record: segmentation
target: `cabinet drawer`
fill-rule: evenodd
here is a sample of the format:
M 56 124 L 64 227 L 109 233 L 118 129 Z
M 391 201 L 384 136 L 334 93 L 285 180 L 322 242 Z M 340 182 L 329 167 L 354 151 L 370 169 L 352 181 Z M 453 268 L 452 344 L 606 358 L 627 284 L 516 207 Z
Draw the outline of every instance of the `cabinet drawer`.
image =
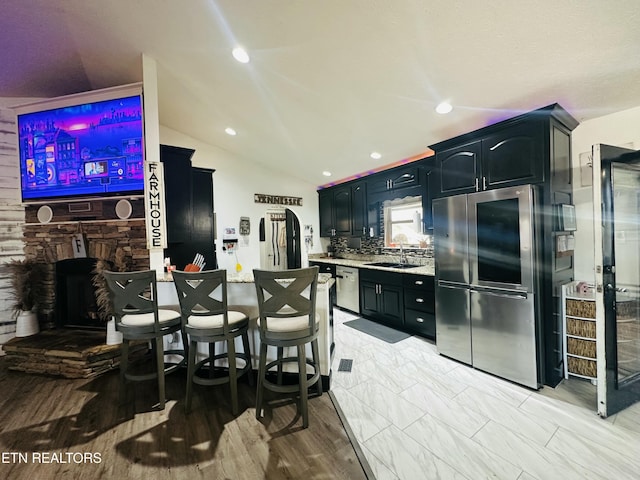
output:
M 433 291 L 435 290 L 435 284 L 433 276 L 420 275 L 410 274 L 403 274 L 403 287 L 406 288 Z
M 418 311 L 411 309 L 405 309 L 405 320 L 404 324 L 405 328 L 414 332 L 431 338 L 435 338 L 436 331 L 435 314 Z
M 435 313 L 435 295 L 433 291 L 412 289 L 410 290 L 405 290 L 404 297 L 404 303 L 406 308 L 429 313 Z

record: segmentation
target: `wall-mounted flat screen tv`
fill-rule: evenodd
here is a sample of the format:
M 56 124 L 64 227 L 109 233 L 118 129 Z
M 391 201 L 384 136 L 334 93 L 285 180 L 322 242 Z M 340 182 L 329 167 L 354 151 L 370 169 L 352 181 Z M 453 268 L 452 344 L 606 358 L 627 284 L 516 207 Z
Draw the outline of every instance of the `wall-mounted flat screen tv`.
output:
M 107 197 L 117 195 L 138 195 L 144 192 L 144 127 L 141 88 L 117 88 L 64 97 L 17 108 L 17 121 L 22 199 L 24 203 L 82 197 Z

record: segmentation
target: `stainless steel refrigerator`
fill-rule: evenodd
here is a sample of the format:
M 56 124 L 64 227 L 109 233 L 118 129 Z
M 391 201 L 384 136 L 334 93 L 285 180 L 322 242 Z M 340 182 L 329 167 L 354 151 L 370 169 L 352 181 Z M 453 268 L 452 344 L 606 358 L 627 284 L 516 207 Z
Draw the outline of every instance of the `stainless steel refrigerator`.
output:
M 535 190 L 531 185 L 525 185 L 433 200 L 436 279 L 436 344 L 438 352 L 479 369 L 532 388 L 539 388 L 540 331 L 536 295 L 538 288 L 537 256 L 535 236 L 536 224 Z

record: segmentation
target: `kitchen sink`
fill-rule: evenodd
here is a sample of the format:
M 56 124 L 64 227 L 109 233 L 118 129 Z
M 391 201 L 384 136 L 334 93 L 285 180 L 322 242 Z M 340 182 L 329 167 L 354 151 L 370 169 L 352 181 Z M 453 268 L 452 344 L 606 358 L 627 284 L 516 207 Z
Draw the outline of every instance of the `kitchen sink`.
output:
M 367 263 L 366 265 L 383 267 L 392 268 L 404 269 L 411 268 L 416 268 L 421 266 L 422 265 L 404 263 L 390 262 L 376 262 L 372 263 Z

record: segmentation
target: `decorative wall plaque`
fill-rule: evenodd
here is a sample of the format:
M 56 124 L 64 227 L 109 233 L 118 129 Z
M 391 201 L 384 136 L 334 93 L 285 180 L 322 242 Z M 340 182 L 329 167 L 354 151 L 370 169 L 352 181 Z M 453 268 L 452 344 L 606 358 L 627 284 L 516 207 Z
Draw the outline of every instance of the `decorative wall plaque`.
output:
M 277 205 L 292 206 L 302 206 L 302 197 L 280 196 L 276 195 L 260 194 L 256 193 L 254 196 L 254 203 L 271 204 Z

